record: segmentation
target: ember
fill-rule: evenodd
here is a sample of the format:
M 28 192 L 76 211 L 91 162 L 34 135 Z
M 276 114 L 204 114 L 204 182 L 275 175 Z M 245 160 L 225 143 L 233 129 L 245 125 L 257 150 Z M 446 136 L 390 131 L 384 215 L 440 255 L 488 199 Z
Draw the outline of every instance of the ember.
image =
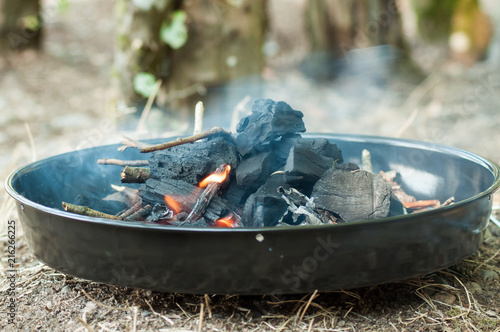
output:
M 122 172 L 122 182 L 142 183 L 131 201 L 130 208 L 110 218 L 125 220 L 141 220 L 146 222 L 195 227 L 249 227 L 328 224 L 380 218 L 406 213 L 406 209 L 418 210 L 442 206 L 438 200 L 418 201 L 412 196 L 406 194 L 394 180 L 397 175 L 393 172 L 372 173 L 369 151 L 363 151 L 363 170 L 353 163 L 344 163 L 341 150 L 333 143 L 324 138 L 304 138 L 299 134 L 305 131 L 302 113 L 291 108 L 287 103 L 268 100 L 256 100 L 251 114 L 240 121 L 236 137 L 220 127 L 188 137 L 157 145 L 150 145 L 127 138 L 125 147 L 134 147 L 151 154 L 147 162 L 100 160 L 99 163 L 125 166 Z M 102 217 L 97 211 L 63 202 L 65 210 Z

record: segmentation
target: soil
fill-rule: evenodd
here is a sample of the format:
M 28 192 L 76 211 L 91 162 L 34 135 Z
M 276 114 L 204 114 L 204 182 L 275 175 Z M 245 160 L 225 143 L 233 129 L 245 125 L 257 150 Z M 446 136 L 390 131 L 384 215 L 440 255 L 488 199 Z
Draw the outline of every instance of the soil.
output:
M 139 331 L 296 331 L 500 331 L 500 229 L 491 222 L 479 250 L 461 263 L 428 275 L 393 283 L 358 289 L 298 295 L 233 296 L 172 294 L 112 286 L 80 279 L 59 272 L 37 261 L 27 246 L 12 200 L 3 192 L 0 198 L 1 232 L 0 326 L 2 330 Z M 284 101 L 304 112 L 308 132 L 338 132 L 401 137 L 433 142 L 462 148 L 500 163 L 500 99 L 500 75 L 497 58 L 492 55 L 486 60 L 467 67 L 446 59 L 438 48 L 415 48 L 414 55 L 427 72 L 425 80 L 393 76 L 387 79 L 385 70 L 390 67 L 391 53 L 384 50 L 376 63 L 360 70 L 355 57 L 349 68 L 332 81 L 312 82 L 311 73 L 298 66 L 307 48 L 296 23 L 301 18 L 291 8 L 301 8 L 303 1 L 276 2 L 270 6 L 273 14 L 294 18 L 293 26 L 282 26 L 275 19 L 269 45 L 272 55 L 265 71 L 265 96 Z M 11 171 L 29 161 L 80 148 L 118 142 L 121 134 L 131 132 L 120 127 L 119 114 L 112 107 L 116 95 L 111 84 L 110 71 L 113 53 L 113 1 L 75 1 L 70 2 L 67 10 L 50 7 L 51 1 L 46 1 L 45 43 L 43 52 L 27 51 L 0 58 L 0 177 L 3 181 Z M 15 324 L 8 324 L 9 282 L 6 277 L 7 263 L 7 221 L 16 222 L 16 267 Z M 155 127 L 149 133 L 137 133 L 136 138 L 158 135 L 171 136 L 171 129 L 160 131 Z M 495 196 L 494 209 L 500 209 L 500 200 Z M 231 118 L 232 109 L 225 112 L 225 118 Z M 286 30 L 298 36 L 292 39 Z M 182 123 L 178 126 L 185 128 L 191 125 Z

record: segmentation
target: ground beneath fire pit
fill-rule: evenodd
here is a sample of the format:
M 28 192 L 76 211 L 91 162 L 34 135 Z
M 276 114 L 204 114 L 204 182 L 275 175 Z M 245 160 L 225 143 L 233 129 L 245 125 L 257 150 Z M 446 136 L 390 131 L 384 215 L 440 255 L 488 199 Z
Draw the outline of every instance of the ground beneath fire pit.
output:
M 199 296 L 171 294 L 117 287 L 86 281 L 63 274 L 36 261 L 28 249 L 12 202 L 2 190 L 0 198 L 1 233 L 0 324 L 4 330 L 102 331 L 145 330 L 182 331 L 202 330 L 207 331 L 283 331 L 298 330 L 321 331 L 500 331 L 500 229 L 490 224 L 483 244 L 477 252 L 463 262 L 444 270 L 417 278 L 390 284 L 338 292 L 284 296 Z M 113 23 L 109 19 L 114 1 L 71 1 L 67 13 L 55 13 L 47 23 L 46 53 L 27 52 L 7 59 L 0 57 L 0 178 L 3 182 L 10 171 L 33 159 L 94 145 L 118 142 L 120 135 L 108 106 L 114 95 L 109 86 L 109 70 L 112 58 Z M 275 69 L 283 62 L 293 62 L 293 55 L 288 58 L 276 58 L 266 72 L 269 88 L 267 97 L 286 101 L 293 107 L 304 112 L 307 132 L 341 132 L 406 137 L 460 147 L 500 162 L 500 73 L 497 67 L 482 63 L 468 69 L 452 63 L 438 64 L 434 73 L 420 84 L 395 79 L 383 87 L 366 84 L 363 75 L 336 83 L 320 84 L 311 89 L 311 82 L 299 71 L 288 71 L 286 75 Z M 7 220 L 15 220 L 17 228 L 16 326 L 8 326 L 6 316 L 9 286 L 5 276 L 7 257 Z M 301 48 L 292 50 L 300 58 Z M 419 62 L 428 62 L 422 54 Z M 289 2 L 279 10 L 287 10 Z M 277 9 L 276 0 L 270 8 Z

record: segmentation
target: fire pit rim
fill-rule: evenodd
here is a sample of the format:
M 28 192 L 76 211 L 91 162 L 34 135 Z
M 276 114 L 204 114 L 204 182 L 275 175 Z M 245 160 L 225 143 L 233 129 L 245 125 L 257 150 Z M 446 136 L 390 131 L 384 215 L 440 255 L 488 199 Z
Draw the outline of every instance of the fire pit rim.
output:
M 315 133 L 309 133 L 302 136 L 309 137 L 333 139 L 337 138 L 348 138 L 353 142 L 359 142 L 382 143 L 388 145 L 405 147 L 450 154 L 480 164 L 491 172 L 495 180 L 487 189 L 475 195 L 451 205 L 445 206 L 415 214 L 401 215 L 373 220 L 362 220 L 339 224 L 309 225 L 298 227 L 294 226 L 286 227 L 232 228 L 200 228 L 150 224 L 133 221 L 119 221 L 102 218 L 84 216 L 45 206 L 28 199 L 14 189 L 12 183 L 16 177 L 39 164 L 77 152 L 84 152 L 92 149 L 119 146 L 119 144 L 110 144 L 71 151 L 32 162 L 22 166 L 10 173 L 5 182 L 5 189 L 11 197 L 23 204 L 57 216 L 74 220 L 113 226 L 136 228 L 172 232 L 213 232 L 217 233 L 224 232 L 270 232 L 286 230 L 288 232 L 321 229 L 335 227 L 351 227 L 359 225 L 389 223 L 396 221 L 410 220 L 427 216 L 432 216 L 467 204 L 477 199 L 491 195 L 500 188 L 500 165 L 486 158 L 474 153 L 458 148 L 430 142 L 381 136 L 366 135 Z M 155 143 L 166 140 L 165 138 L 155 138 L 144 142 Z

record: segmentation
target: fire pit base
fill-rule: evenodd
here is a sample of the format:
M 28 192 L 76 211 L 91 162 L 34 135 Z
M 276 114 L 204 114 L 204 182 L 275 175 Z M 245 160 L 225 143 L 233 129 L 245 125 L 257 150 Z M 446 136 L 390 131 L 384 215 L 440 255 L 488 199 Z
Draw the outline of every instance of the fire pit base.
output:
M 111 184 L 121 185 L 117 168 L 95 164 L 99 158 L 142 159 L 147 157 L 130 149 L 122 153 L 116 151 L 118 145 L 103 146 L 59 155 L 24 166 L 11 174 L 6 183 L 7 192 L 16 200 L 18 213 L 30 248 L 38 259 L 57 270 L 79 277 L 108 284 L 171 292 L 205 294 L 247 294 L 298 293 L 353 288 L 400 280 L 428 273 L 457 263 L 474 252 L 481 244 L 492 208 L 492 195 L 500 185 L 500 167 L 494 163 L 466 151 L 429 143 L 397 139 L 348 135 L 303 135 L 309 137 L 324 137 L 337 144 L 342 150 L 345 161 L 360 164 L 362 149 L 368 149 L 371 153 L 374 172 L 394 170 L 399 174 L 397 181 L 408 193 L 420 199 L 439 199 L 443 201 L 451 196 L 455 196 L 455 204 L 415 214 L 335 225 L 294 227 L 225 229 L 187 228 L 118 221 L 76 215 L 62 210 L 61 201 L 73 202 L 83 195 L 89 200 L 99 200 L 112 193 Z

